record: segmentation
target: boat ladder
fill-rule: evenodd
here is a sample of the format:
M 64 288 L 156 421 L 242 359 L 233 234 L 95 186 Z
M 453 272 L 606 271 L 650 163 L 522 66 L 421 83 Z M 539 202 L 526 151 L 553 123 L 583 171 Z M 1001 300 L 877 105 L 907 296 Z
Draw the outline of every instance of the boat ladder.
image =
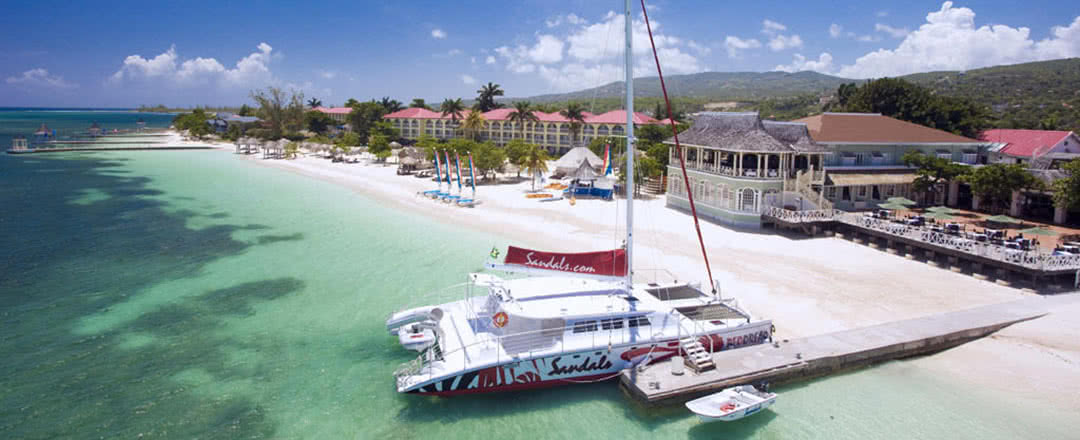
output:
M 680 346 L 685 354 L 684 361 L 687 367 L 698 373 L 715 369 L 715 365 L 712 359 L 711 353 L 708 352 L 697 337 L 692 336 L 680 339 Z

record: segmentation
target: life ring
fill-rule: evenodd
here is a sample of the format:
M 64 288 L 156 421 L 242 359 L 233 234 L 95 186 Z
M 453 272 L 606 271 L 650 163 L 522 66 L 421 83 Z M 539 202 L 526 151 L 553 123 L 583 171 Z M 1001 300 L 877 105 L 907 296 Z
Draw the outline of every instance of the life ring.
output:
M 493 324 L 498 328 L 504 327 L 508 322 L 508 315 L 504 312 L 500 311 L 493 315 L 492 320 Z

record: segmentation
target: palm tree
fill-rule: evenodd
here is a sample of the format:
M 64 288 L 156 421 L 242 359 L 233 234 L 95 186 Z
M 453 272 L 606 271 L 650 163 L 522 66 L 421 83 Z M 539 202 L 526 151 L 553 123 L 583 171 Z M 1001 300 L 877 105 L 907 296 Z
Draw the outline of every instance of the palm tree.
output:
M 579 104 L 574 102 L 570 102 L 565 110 L 564 110 L 559 113 L 570 121 L 570 130 L 572 135 L 572 139 L 575 144 L 577 143 L 580 133 L 584 123 L 584 108 Z
M 456 124 L 457 120 L 461 118 L 461 114 L 465 109 L 461 98 L 455 99 L 446 98 L 439 108 L 443 117 L 449 116 L 452 122 Z
M 310 108 L 313 108 L 320 107 L 324 104 L 318 99 L 313 97 L 313 98 L 309 99 L 307 103 Z
M 402 103 L 389 97 L 383 97 L 379 103 L 386 111 L 388 113 L 392 113 L 403 109 Z
M 526 151 L 522 159 L 522 167 L 527 171 L 529 175 L 533 177 L 532 182 L 532 190 L 536 191 L 536 176 L 541 175 L 548 170 L 547 165 L 548 157 L 546 151 L 537 145 L 530 145 Z
M 461 127 L 463 131 L 469 134 L 474 141 L 476 140 L 476 134 L 480 132 L 484 127 L 485 120 L 481 112 L 474 110 L 469 112 L 468 116 L 464 120 Z
M 430 110 L 430 107 L 426 104 L 425 99 L 421 98 L 414 98 L 410 104 L 409 105 L 410 108 L 422 108 Z
M 514 104 L 514 111 L 508 114 L 508 119 L 515 124 L 520 124 L 522 133 L 522 139 L 524 139 L 525 126 L 526 122 L 533 122 L 538 121 L 538 117 L 534 114 L 529 101 L 519 101 Z
M 489 82 L 478 90 L 477 89 L 478 98 L 474 108 L 479 111 L 484 112 L 503 107 L 502 105 L 495 102 L 495 96 L 504 96 L 504 91 L 500 89 L 500 85 Z

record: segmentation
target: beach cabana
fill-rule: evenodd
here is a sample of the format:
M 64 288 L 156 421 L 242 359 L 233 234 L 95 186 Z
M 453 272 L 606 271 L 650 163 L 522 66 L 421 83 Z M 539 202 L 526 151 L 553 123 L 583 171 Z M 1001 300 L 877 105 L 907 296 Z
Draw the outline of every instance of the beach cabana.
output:
M 604 164 L 603 160 L 587 148 L 578 146 L 572 149 L 556 161 L 554 174 L 559 175 L 569 175 L 575 172 L 584 164 L 595 169 L 601 168 Z
M 613 183 L 612 179 L 604 177 L 585 161 L 583 161 L 578 168 L 569 174 L 569 177 L 573 179 L 569 188 L 564 192 L 564 196 L 585 196 L 609 199 L 613 198 Z

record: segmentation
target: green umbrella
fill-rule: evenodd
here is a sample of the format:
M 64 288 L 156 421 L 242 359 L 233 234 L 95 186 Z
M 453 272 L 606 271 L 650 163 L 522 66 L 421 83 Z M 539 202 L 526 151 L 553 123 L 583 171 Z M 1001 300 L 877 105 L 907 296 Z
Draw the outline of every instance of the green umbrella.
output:
M 985 219 L 987 221 L 997 223 L 1018 224 L 1022 221 L 1005 215 L 995 215 L 997 216 L 992 216 Z
M 877 205 L 879 208 L 889 210 L 909 210 L 909 207 L 902 204 L 890 203 L 883 203 Z
M 1059 235 L 1058 233 L 1050 229 L 1039 227 L 1033 227 L 1019 231 L 1020 233 L 1036 235 L 1052 236 Z
M 937 206 L 925 209 L 930 212 L 949 214 L 956 214 L 957 210 L 944 206 Z
M 902 197 L 892 197 L 886 200 L 890 204 L 911 205 L 915 205 L 918 203 L 912 200 Z
M 931 211 L 923 215 L 928 218 L 932 218 L 938 220 L 949 220 L 955 218 L 954 216 L 950 214 L 945 212 L 935 211 Z

